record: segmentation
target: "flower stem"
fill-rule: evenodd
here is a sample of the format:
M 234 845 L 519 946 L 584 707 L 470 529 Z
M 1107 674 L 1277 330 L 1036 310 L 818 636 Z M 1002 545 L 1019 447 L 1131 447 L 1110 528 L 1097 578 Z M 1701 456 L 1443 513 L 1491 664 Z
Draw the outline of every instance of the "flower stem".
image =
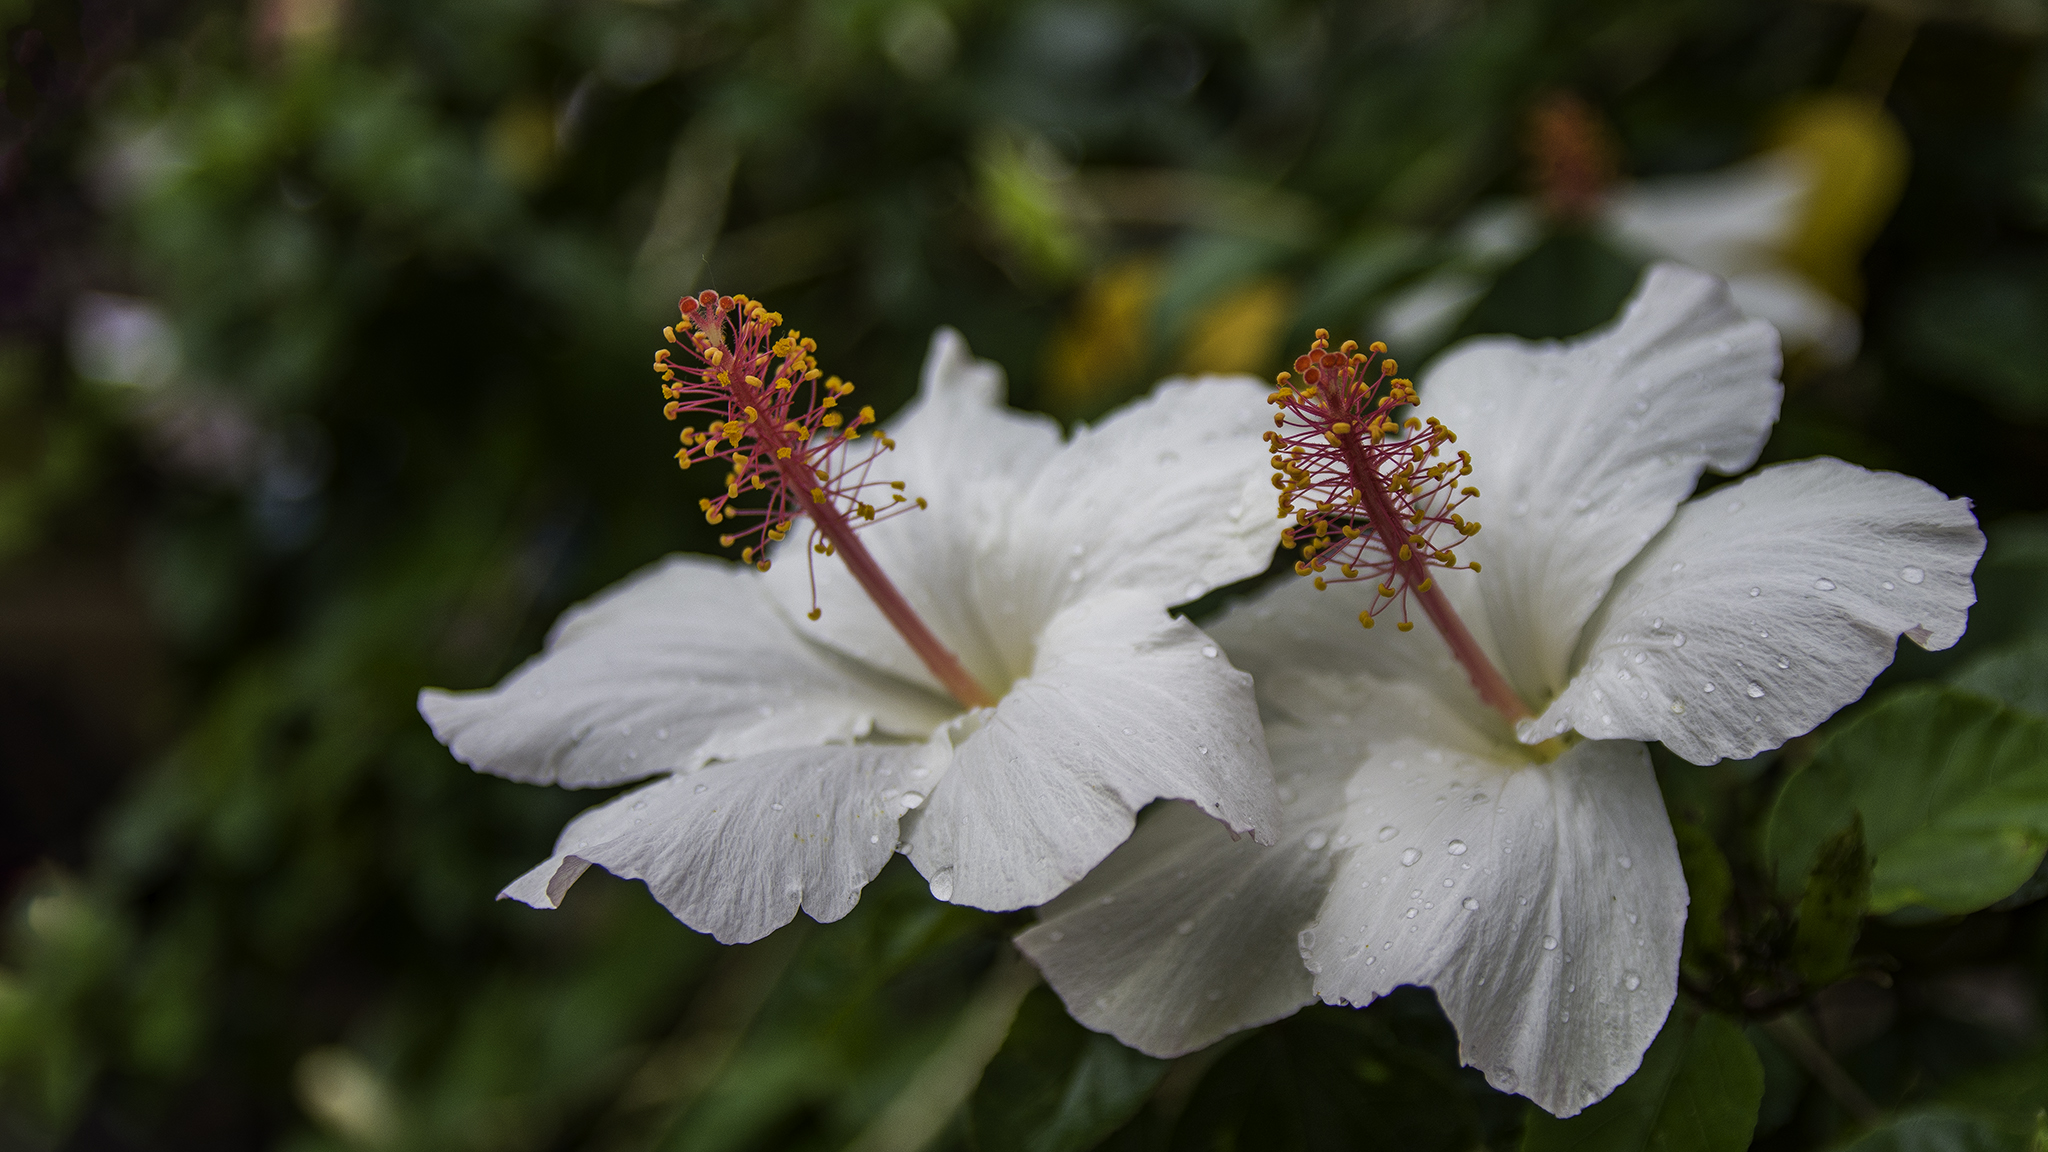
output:
M 997 701 L 923 622 L 862 543 L 844 511 L 828 501 L 814 498 L 806 512 L 862 588 L 948 693 L 965 708 L 993 706 Z M 809 492 L 818 486 L 807 465 L 793 457 L 780 462 L 784 477 L 793 492 Z
M 1467 674 L 1480 698 L 1504 717 L 1511 726 L 1533 714 L 1460 619 L 1440 587 L 1431 580 L 1426 563 L 1418 557 L 1403 561 L 1399 552 L 1409 535 L 1386 493 L 1368 479 L 1378 476 L 1365 459 L 1355 434 L 1343 439 L 1343 450 L 1354 477 L 1358 477 L 1362 503 L 1405 588 L 1419 600 L 1424 611 Z

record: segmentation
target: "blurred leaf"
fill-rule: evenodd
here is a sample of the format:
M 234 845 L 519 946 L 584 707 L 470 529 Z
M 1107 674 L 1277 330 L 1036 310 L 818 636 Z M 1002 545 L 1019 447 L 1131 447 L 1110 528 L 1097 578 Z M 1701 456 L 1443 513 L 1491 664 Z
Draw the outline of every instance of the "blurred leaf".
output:
M 1726 930 L 1723 918 L 1733 889 L 1732 874 L 1726 857 L 1706 829 L 1688 821 L 1673 819 L 1673 829 L 1677 839 L 1681 863 L 1690 900 L 1685 931 L 1686 946 L 1712 957 L 1725 957 L 1727 949 Z
M 1866 849 L 1861 813 L 1852 815 L 1848 824 L 1821 844 L 1801 898 L 1792 955 L 1793 965 L 1810 986 L 1826 986 L 1846 974 L 1870 897 L 1872 867 Z
M 2048 722 L 1974 695 L 1930 685 L 1897 690 L 1832 731 L 1813 762 L 1787 781 L 1770 814 L 1766 842 L 1784 895 L 1814 868 L 1826 839 L 1855 813 L 1861 814 L 1873 865 L 1870 907 L 1878 915 L 1916 904 L 1947 913 L 1973 912 L 2011 893 L 2032 874 L 2048 849 Z
M 1460 334 L 1480 335 L 1502 333 L 1529 338 L 1560 338 L 1576 336 L 1612 321 L 1636 284 L 1642 265 L 1588 232 L 1560 230 L 1500 274 L 1491 287 L 1473 306 L 1459 327 Z
M 1973 396 L 2006 416 L 2029 421 L 2048 420 L 2048 263 L 2007 261 L 1961 270 L 1923 282 L 1904 303 L 1898 336 L 1917 368 Z
M 2048 637 L 2034 637 L 2021 643 L 1992 652 L 1961 667 L 1948 677 L 1948 682 L 1956 688 L 1991 698 L 2021 711 L 2048 719 Z
M 1739 1026 L 1716 1013 L 1690 1017 L 1683 1006 L 1675 1007 L 1635 1074 L 1608 1097 L 1574 1117 L 1561 1121 L 1532 1108 L 1522 1148 L 1523 1152 L 1735 1152 L 1748 1147 L 1764 1089 L 1763 1068 Z
M 1127 1048 L 1109 1036 L 1091 1032 L 1074 1022 L 1052 990 L 1040 987 L 1025 998 L 1002 1049 L 984 1071 L 970 1106 L 976 1147 L 984 1152 L 1080 1152 L 1093 1147 L 1136 1113 L 1169 1065 Z
M 1518 1099 L 1494 1093 L 1475 1070 L 1458 1068 L 1455 1039 L 1428 992 L 1405 987 L 1361 1010 L 1312 1007 L 1275 1025 L 1250 1034 L 1216 1061 L 1192 1092 L 1190 1102 L 1175 1125 L 1169 1147 L 1176 1152 L 1205 1152 L 1228 1148 L 1302 1152 L 1377 1146 L 1413 1152 L 1464 1152 L 1482 1143 L 1496 1144 L 1511 1133 Z
M 1839 1152 L 2022 1152 L 2028 1145 L 2027 1138 L 2000 1133 L 1981 1119 L 1964 1113 L 1945 1111 L 1929 1111 L 1898 1118 L 1882 1125 L 1841 1148 Z

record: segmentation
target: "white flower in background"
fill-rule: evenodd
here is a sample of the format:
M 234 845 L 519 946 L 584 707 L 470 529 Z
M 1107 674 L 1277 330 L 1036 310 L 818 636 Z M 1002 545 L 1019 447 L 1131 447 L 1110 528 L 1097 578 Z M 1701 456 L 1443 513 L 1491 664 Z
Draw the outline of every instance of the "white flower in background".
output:
M 1644 741 L 1701 764 L 1776 747 L 1860 696 L 1903 636 L 1938 650 L 1961 635 L 1983 540 L 1965 500 L 1950 500 L 1918 480 L 1823 459 L 1778 465 L 1688 500 L 1702 472 L 1736 473 L 1753 464 L 1779 409 L 1778 352 L 1769 326 L 1740 316 L 1719 280 L 1668 264 L 1652 269 L 1616 326 L 1568 344 L 1482 339 L 1449 353 L 1420 389 L 1421 432 L 1402 439 L 1378 421 L 1415 395 L 1401 382 L 1357 380 L 1371 356 L 1313 352 L 1302 384 L 1275 393 L 1290 421 L 1273 444 L 1321 592 L 1296 579 L 1230 612 L 1210 630 L 1257 682 L 1285 814 L 1277 848 L 1236 845 L 1179 805 L 1167 806 L 1018 940 L 1079 1020 L 1155 1055 L 1181 1054 L 1314 1001 L 1362 1005 L 1404 983 L 1432 987 L 1460 1036 L 1462 1060 L 1557 1115 L 1573 1115 L 1631 1075 L 1673 1004 L 1687 889 Z M 1349 624 L 1395 606 L 1424 610 L 1413 632 Z M 1442 456 L 1452 428 L 1474 471 Z
M 1722 277 L 1742 314 L 1772 323 L 1788 350 L 1812 352 L 1822 364 L 1839 365 L 1853 359 L 1861 338 L 1858 314 L 1792 267 L 1787 258 L 1816 190 L 1818 166 L 1801 152 L 1786 148 L 1708 173 L 1647 179 L 1610 188 L 1592 214 L 1590 225 L 1616 247 L 1647 260 L 1673 259 Z M 1452 241 L 1457 254 L 1451 266 L 1418 282 L 1388 303 L 1376 319 L 1376 327 L 1395 345 L 1433 347 L 1447 337 L 1504 268 L 1531 252 L 1544 238 L 1542 217 L 1534 202 L 1516 200 L 1496 203 L 1477 212 Z
M 779 318 L 744 300 L 709 298 L 689 339 L 700 352 L 747 382 L 675 386 L 671 394 L 717 401 L 708 433 L 684 432 L 684 459 L 745 457 L 727 492 L 748 491 L 762 474 L 772 503 L 755 531 L 780 540 L 804 514 L 769 573 L 701 557 L 673 557 L 564 615 L 542 654 L 487 693 L 422 692 L 421 711 L 457 757 L 479 769 L 521 781 L 587 788 L 658 778 L 576 818 L 562 833 L 553 857 L 510 886 L 504 895 L 551 908 L 589 864 L 640 880 L 682 921 L 727 942 L 758 939 L 803 911 L 826 922 L 844 915 L 894 851 L 906 852 L 940 899 L 1000 910 L 1040 903 L 1063 891 L 1129 835 L 1137 811 L 1156 797 L 1187 799 L 1237 833 L 1255 829 L 1268 840 L 1278 811 L 1250 682 L 1197 627 L 1165 608 L 1267 568 L 1278 529 L 1264 510 L 1269 487 L 1257 449 L 1264 389 L 1244 377 L 1177 381 L 1064 441 L 1055 422 L 1003 408 L 1001 370 L 972 358 L 956 332 L 936 334 L 918 399 L 895 426 L 902 449 L 850 465 L 832 455 L 872 414 L 844 426 L 830 409 L 851 386 L 822 383 L 793 333 L 774 346 L 785 366 L 770 365 L 765 334 Z M 869 492 L 928 496 L 930 508 L 892 517 L 863 503 Z M 753 311 L 729 330 L 701 319 L 715 306 Z M 813 386 L 831 402 L 803 411 L 787 398 Z M 713 519 L 749 513 L 711 500 Z

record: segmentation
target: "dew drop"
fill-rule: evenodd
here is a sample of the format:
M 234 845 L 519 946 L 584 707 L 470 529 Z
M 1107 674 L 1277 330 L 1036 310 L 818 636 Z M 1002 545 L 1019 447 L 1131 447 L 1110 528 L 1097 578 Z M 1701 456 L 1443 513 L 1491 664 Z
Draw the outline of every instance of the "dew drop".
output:
M 1617 862 L 1622 869 L 1627 870 L 1632 868 L 1632 858 L 1626 855 L 1622 855 L 1617 858 Z
M 1553 935 L 1544 935 L 1541 941 L 1542 947 L 1547 951 L 1554 951 L 1558 946 L 1558 941 Z
M 1467 896 L 1462 902 L 1462 907 L 1469 912 L 1478 909 L 1479 903 L 1476 898 Z
M 1833 590 L 1837 587 L 1834 582 L 1826 578 L 1819 578 L 1814 581 L 1814 587 L 1819 590 L 1826 591 Z
M 1640 987 L 1641 983 L 1640 977 L 1632 974 L 1626 978 L 1625 983 L 1626 990 L 1635 991 Z
M 1303 929 L 1298 933 L 1297 940 L 1298 952 L 1305 956 L 1313 950 L 1316 938 L 1314 931 L 1310 929 Z
M 1761 698 L 1765 695 L 1765 691 L 1760 684 L 1752 682 L 1747 687 L 1746 692 L 1749 697 L 1753 699 Z
M 668 738 L 668 729 L 664 728 L 658 728 L 656 734 L 657 739 L 664 740 Z
M 1420 851 L 1412 847 L 1406 849 L 1401 853 L 1400 862 L 1403 866 L 1411 866 L 1415 864 L 1420 857 Z
M 1196 925 L 1193 919 L 1184 919 L 1178 923 L 1175 930 L 1177 934 L 1185 936 L 1191 933 Z
M 1407 909 L 1404 919 L 1413 919 L 1417 917 L 1418 913 L 1418 909 L 1411 907 Z
M 1632 658 L 1633 662 L 1640 665 L 1646 662 L 1647 657 L 1646 653 L 1638 651 Z
M 871 835 L 870 840 L 870 844 L 879 844 L 879 835 Z
M 1398 829 L 1391 825 L 1381 827 L 1377 834 L 1377 840 L 1380 842 L 1386 842 L 1398 835 Z
M 1218 656 L 1219 652 L 1218 648 L 1212 645 L 1202 647 L 1202 655 L 1208 658 L 1214 658 Z
M 1907 566 L 1901 569 L 1901 577 L 1908 583 L 1917 585 L 1923 582 L 1925 578 L 1925 573 L 1921 568 L 1914 566 Z
M 1448 843 L 1447 850 L 1448 854 L 1455 856 L 1464 855 L 1468 850 L 1468 846 L 1461 840 L 1453 840 Z
M 1371 966 L 1376 963 L 1376 957 L 1370 956 L 1366 956 L 1363 963 L 1367 966 Z
M 1064 932 L 1060 930 L 1054 930 L 1049 933 L 1049 938 L 1056 943 L 1064 940 Z
M 1670 570 L 1673 574 L 1680 572 L 1684 567 L 1684 561 L 1673 562 Z
M 784 806 L 780 803 L 771 803 L 771 809 L 778 812 L 784 810 Z
M 709 786 L 703 783 L 698 783 L 693 790 L 695 794 L 700 794 L 706 791 Z
M 1896 590 L 1896 585 L 1889 580 L 1881 582 L 1882 588 L 1887 591 Z
M 925 798 L 922 794 L 915 792 L 904 792 L 900 798 L 901 804 L 907 809 L 916 809 L 922 804 Z
M 1711 693 L 1715 691 L 1715 686 L 1710 682 L 1704 682 L 1704 692 Z
M 1781 669 L 1789 669 L 1789 663 L 1787 659 L 1781 656 L 1776 659 L 1776 665 Z
M 1129 735 L 1133 733 L 1134 730 L 1130 727 L 1127 726 L 1122 729 L 1123 734 Z
M 1304 840 L 1304 846 L 1311 851 L 1320 851 L 1327 844 L 1327 836 L 1321 831 L 1315 831 L 1308 834 Z
M 1760 597 L 1761 593 L 1760 587 L 1752 586 L 1748 591 L 1749 596 L 1753 598 Z
M 1209 748 L 1206 746 L 1198 746 L 1198 753 L 1203 756 L 1207 756 L 1209 753 Z
M 1683 714 L 1686 710 L 1685 706 L 1683 702 L 1674 700 L 1671 704 L 1669 709 L 1672 714 Z
M 949 901 L 954 889 L 954 871 L 950 868 L 945 868 L 936 873 L 931 879 L 929 884 L 930 890 L 934 898 L 942 902 Z
M 1686 636 L 1682 633 L 1674 633 L 1671 642 L 1673 648 L 1682 648 L 1686 642 Z
M 646 800 L 636 800 L 631 806 L 632 811 L 638 811 L 643 810 L 646 806 Z

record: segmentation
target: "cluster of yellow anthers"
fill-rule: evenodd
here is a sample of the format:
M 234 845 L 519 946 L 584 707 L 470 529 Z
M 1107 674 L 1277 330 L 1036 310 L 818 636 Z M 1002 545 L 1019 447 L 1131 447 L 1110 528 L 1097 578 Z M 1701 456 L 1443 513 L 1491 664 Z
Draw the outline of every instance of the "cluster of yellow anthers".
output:
M 741 560 L 767 571 L 766 545 L 784 538 L 799 515 L 811 518 L 814 552 L 833 556 L 858 523 L 871 523 L 901 508 L 926 506 L 924 499 L 905 496 L 903 483 L 870 481 L 867 474 L 877 456 L 895 445 L 877 426 L 872 408 L 862 406 L 849 419 L 840 405 L 855 389 L 837 377 L 825 377 L 815 363 L 816 342 L 794 331 L 775 335 L 783 317 L 744 295 L 724 296 L 709 291 L 680 300 L 680 321 L 663 332 L 668 342 L 682 349 L 689 362 L 674 359 L 667 347 L 656 352 L 654 367 L 662 380 L 666 417 L 672 420 L 687 412 L 712 416 L 705 428 L 683 427 L 676 461 L 686 470 L 694 460 L 724 460 L 731 465 L 723 494 L 699 500 L 708 524 L 718 525 L 730 520 L 753 520 L 752 527 L 720 537 L 723 546 L 749 539 Z M 744 492 L 765 492 L 765 507 L 741 506 L 735 503 Z M 869 451 L 849 452 L 865 430 L 872 435 Z
M 1274 432 L 1267 432 L 1280 518 L 1294 520 L 1282 533 L 1284 546 L 1301 549 L 1296 573 L 1313 576 L 1318 590 L 1333 582 L 1374 580 L 1377 595 L 1359 620 L 1370 629 L 1375 616 L 1398 601 L 1402 607 L 1401 630 L 1413 627 L 1406 610 L 1409 593 L 1429 594 L 1435 586 L 1429 568 L 1480 568 L 1478 562 L 1460 563 L 1453 545 L 1479 531 L 1480 524 L 1464 519 L 1457 508 L 1479 490 L 1459 483 L 1473 471 L 1470 454 L 1442 455 L 1457 436 L 1436 419 L 1397 418 L 1397 410 L 1418 403 L 1412 381 L 1394 376 L 1398 366 L 1380 342 L 1363 349 L 1351 340 L 1332 350 L 1327 330 L 1318 330 L 1312 348 L 1277 377 L 1277 388 L 1267 399 L 1276 407 Z

